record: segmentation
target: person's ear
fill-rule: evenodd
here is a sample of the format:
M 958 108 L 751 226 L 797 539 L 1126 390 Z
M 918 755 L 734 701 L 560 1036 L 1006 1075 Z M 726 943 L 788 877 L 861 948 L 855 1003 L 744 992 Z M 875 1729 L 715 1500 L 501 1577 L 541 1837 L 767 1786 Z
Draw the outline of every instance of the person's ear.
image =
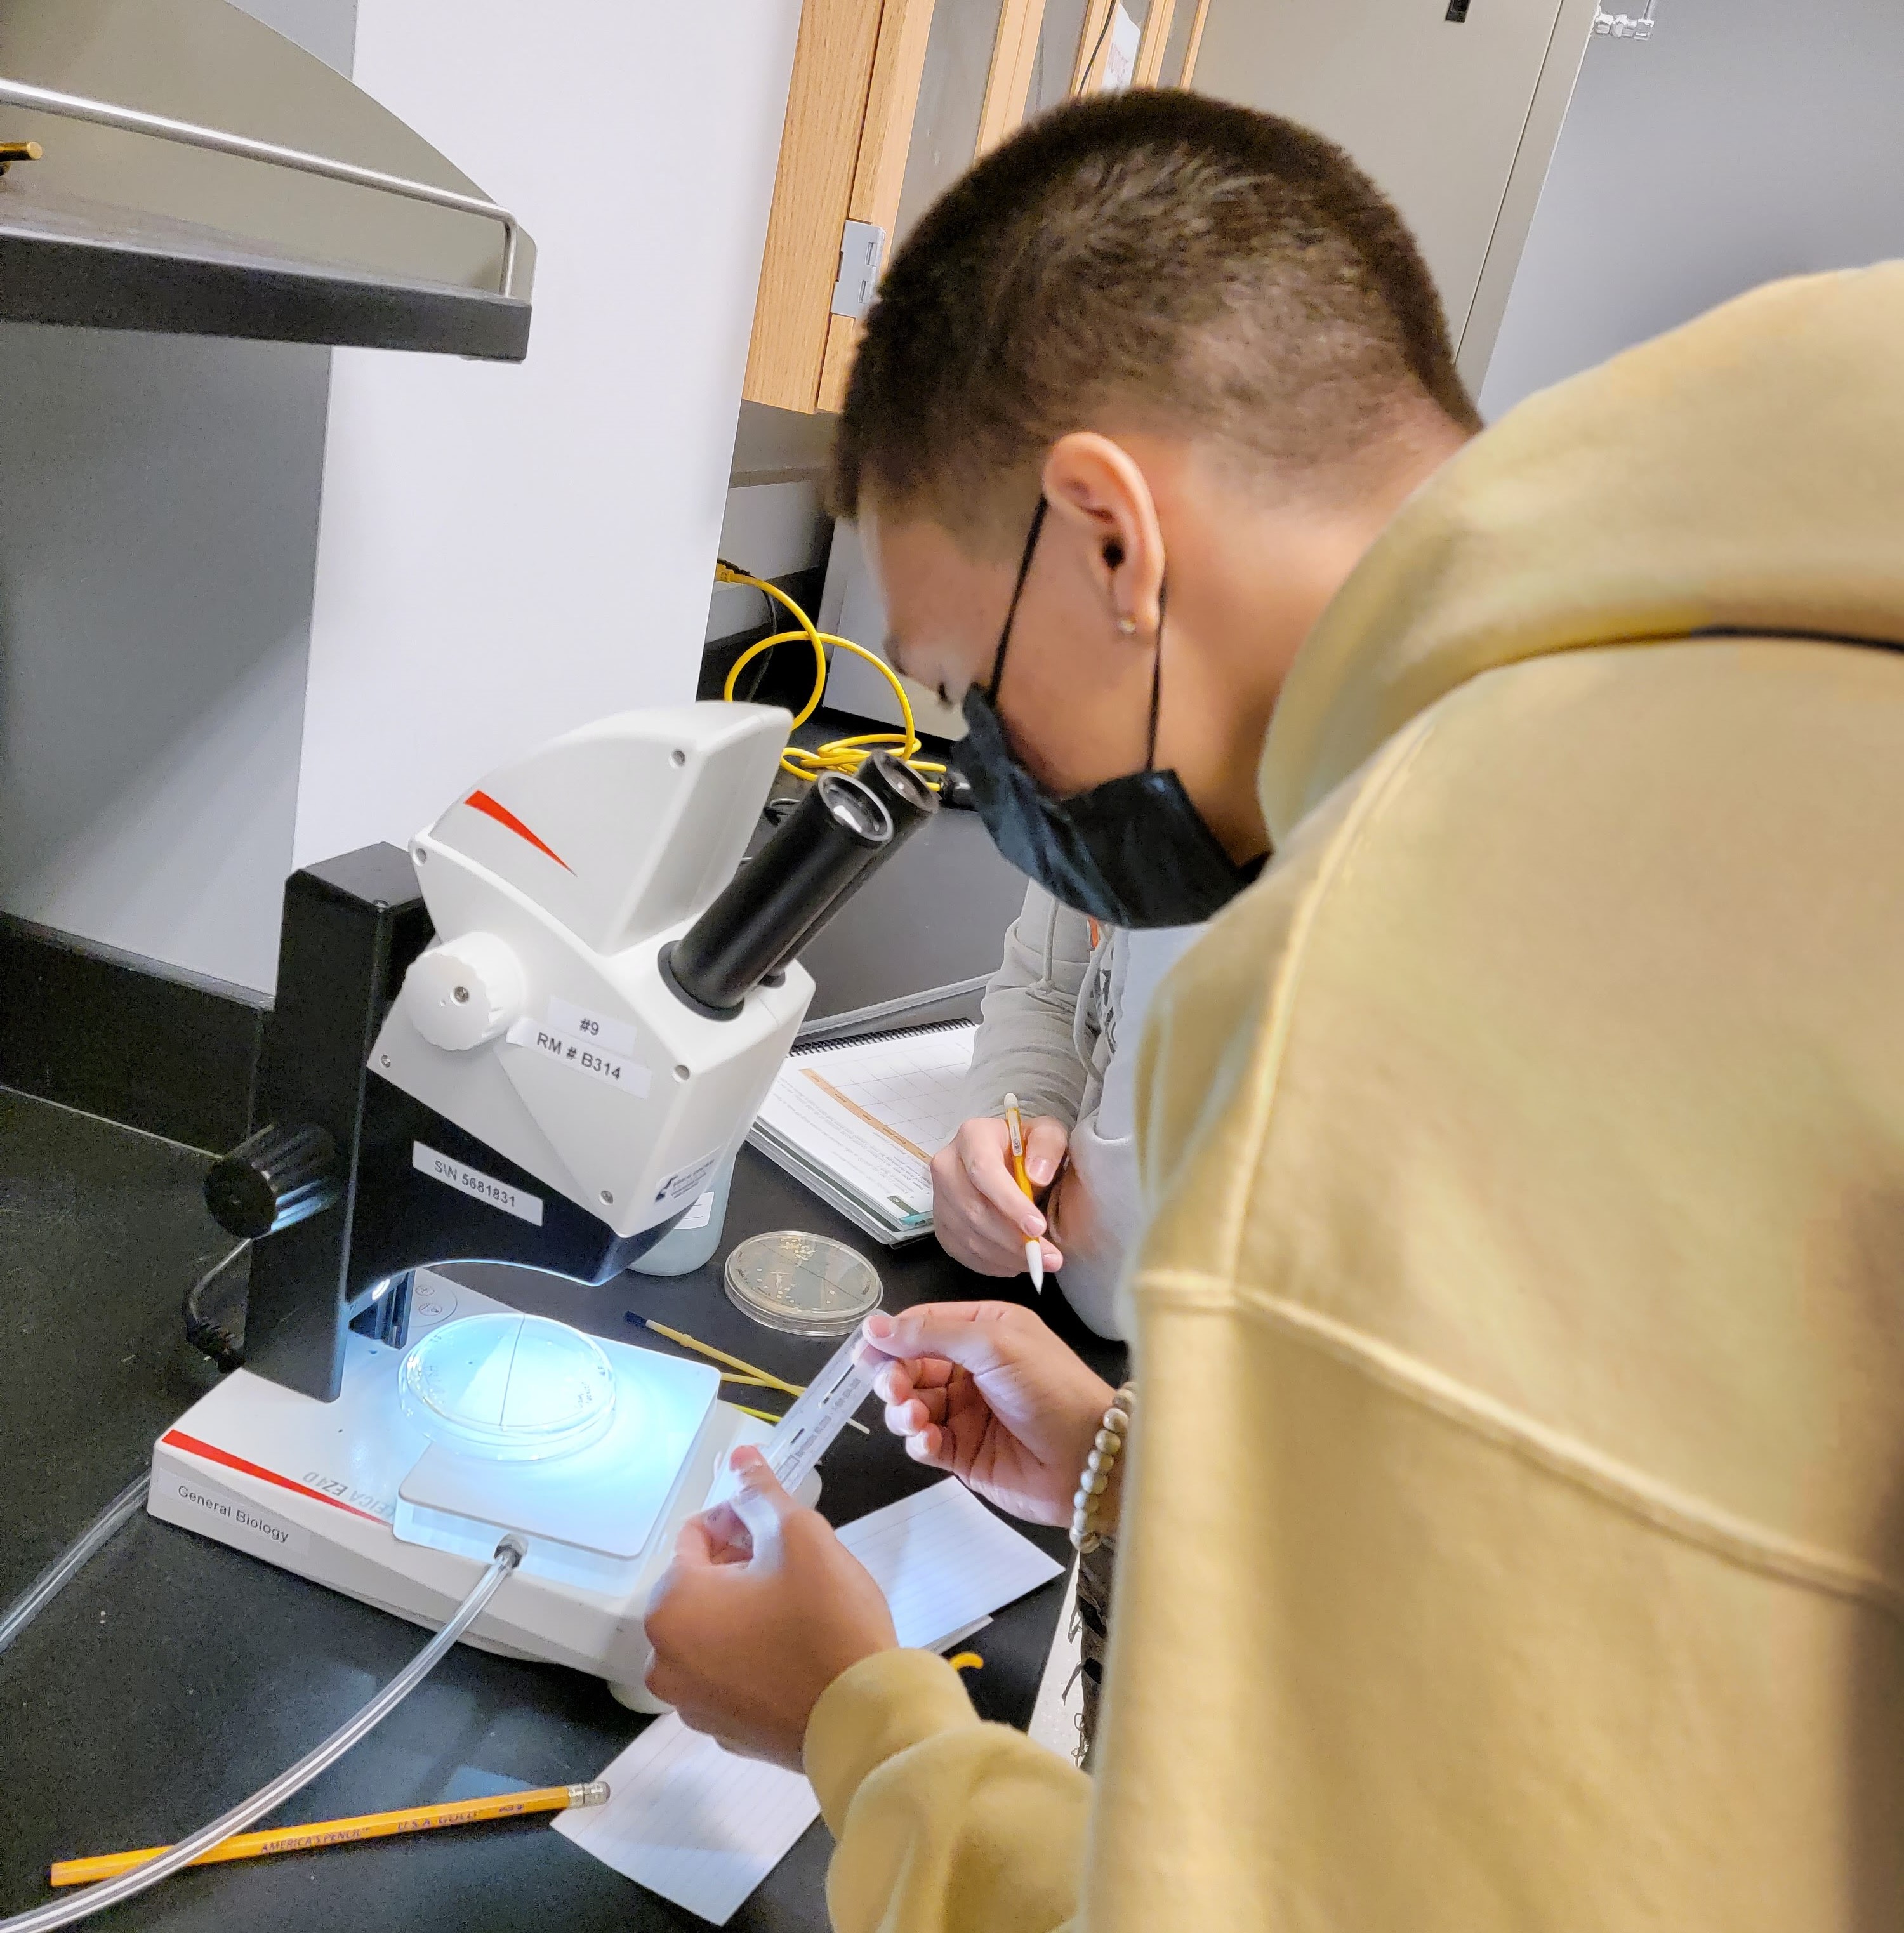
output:
M 1060 438 L 1047 455 L 1042 479 L 1050 518 L 1082 541 L 1089 570 L 1100 587 L 1114 629 L 1150 641 L 1160 626 L 1165 567 L 1164 547 L 1154 499 L 1141 469 L 1120 443 L 1095 431 L 1074 431 Z

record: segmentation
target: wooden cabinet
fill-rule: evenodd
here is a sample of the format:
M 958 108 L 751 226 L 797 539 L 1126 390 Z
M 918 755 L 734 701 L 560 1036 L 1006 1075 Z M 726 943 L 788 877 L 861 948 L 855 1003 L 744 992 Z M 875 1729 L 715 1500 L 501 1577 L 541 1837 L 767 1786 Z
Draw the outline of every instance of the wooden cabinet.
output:
M 1072 95 L 1129 85 L 1188 84 L 1209 0 L 805 0 L 744 388 L 748 400 L 803 413 L 837 410 L 842 403 L 867 296 L 895 242 L 972 161 L 1002 141 L 1027 117 Z

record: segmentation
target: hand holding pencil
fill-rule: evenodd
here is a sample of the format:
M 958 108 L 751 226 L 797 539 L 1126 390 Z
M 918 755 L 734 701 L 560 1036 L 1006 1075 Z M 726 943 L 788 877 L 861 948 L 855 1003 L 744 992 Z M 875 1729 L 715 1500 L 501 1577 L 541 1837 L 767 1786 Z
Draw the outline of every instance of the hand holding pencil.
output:
M 1002 1111 L 965 1121 L 932 1162 L 935 1231 L 942 1247 L 957 1261 L 984 1275 L 1006 1277 L 1025 1273 L 1035 1246 L 1039 1273 L 1048 1275 L 1063 1266 L 1063 1258 L 1036 1198 L 1054 1180 L 1067 1153 L 1068 1135 L 1064 1122 L 1051 1115 L 1027 1118 L 1018 1112 L 1023 1180 L 1013 1162 L 1009 1121 Z
M 1035 1191 L 1027 1168 L 1024 1129 L 1016 1093 L 1008 1093 L 1005 1097 L 1005 1117 L 1009 1136 L 1013 1178 L 1027 1201 L 1035 1202 Z M 1042 1241 L 1038 1236 L 1027 1234 L 1023 1245 L 1034 1290 L 1042 1293 L 1044 1276 Z

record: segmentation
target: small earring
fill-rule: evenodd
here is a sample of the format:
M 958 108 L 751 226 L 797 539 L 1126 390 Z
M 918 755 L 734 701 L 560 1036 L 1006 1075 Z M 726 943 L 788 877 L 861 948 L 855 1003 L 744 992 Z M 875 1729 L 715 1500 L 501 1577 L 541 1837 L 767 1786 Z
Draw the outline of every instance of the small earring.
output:
M 1117 630 L 1120 636 L 1129 636 L 1135 634 L 1137 629 L 1137 622 L 1134 615 L 1126 613 L 1119 617 L 1117 624 Z

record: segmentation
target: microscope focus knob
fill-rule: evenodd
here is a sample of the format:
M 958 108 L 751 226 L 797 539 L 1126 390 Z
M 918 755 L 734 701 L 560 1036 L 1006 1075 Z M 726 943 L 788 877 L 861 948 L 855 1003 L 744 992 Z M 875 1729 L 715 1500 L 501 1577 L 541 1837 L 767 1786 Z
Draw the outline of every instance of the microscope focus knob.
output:
M 272 1123 L 258 1131 L 210 1168 L 204 1185 L 206 1207 L 221 1225 L 236 1237 L 256 1240 L 280 1231 L 333 1204 L 341 1194 L 334 1139 L 326 1131 L 314 1125 L 286 1128 Z
M 414 962 L 405 976 L 402 997 L 407 1015 L 423 1038 L 440 1048 L 467 1051 L 504 1032 L 522 1013 L 525 996 L 525 979 L 516 953 L 504 940 L 488 932 L 476 931 L 429 948 Z

